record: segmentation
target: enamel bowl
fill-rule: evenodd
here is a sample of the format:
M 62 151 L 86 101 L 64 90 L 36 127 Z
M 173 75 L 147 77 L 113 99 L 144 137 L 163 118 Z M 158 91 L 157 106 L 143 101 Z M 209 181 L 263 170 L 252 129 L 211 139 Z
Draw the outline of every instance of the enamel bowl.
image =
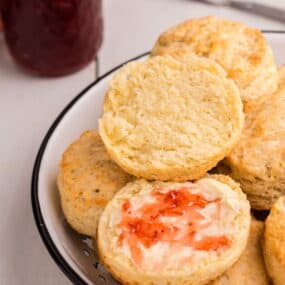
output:
M 92 248 L 92 241 L 87 238 L 76 233 L 67 225 L 60 207 L 58 191 L 56 185 L 56 180 L 58 169 L 58 163 L 65 148 L 85 130 L 97 128 L 97 121 L 101 113 L 102 101 L 109 82 L 114 72 L 122 66 L 120 65 L 98 79 L 86 88 L 69 103 L 55 120 L 46 135 L 41 145 L 35 162 L 32 180 L 32 205 L 35 219 L 39 232 L 46 247 L 53 259 L 71 281 L 75 284 L 92 284 L 105 285 L 118 284 L 104 268 L 99 262 L 95 252 Z M 285 44 L 285 33 L 279 32 L 264 32 L 272 47 L 277 61 L 280 66 L 285 60 L 285 56 L 282 63 L 282 54 Z M 142 59 L 147 56 L 147 53 L 133 59 Z

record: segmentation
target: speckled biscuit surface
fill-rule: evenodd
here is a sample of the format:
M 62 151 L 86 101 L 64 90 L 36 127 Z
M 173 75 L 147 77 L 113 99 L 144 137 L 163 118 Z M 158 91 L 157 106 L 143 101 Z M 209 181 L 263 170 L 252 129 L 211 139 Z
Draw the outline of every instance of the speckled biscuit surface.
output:
M 256 220 L 252 218 L 249 237 L 247 242 L 247 246 L 239 259 L 235 264 L 222 275 L 213 281 L 207 285 L 254 285 L 256 284 L 261 285 L 269 285 L 269 279 L 266 270 L 263 257 L 263 253 L 261 243 L 263 238 L 264 232 L 264 223 Z
M 102 141 L 97 131 L 86 131 L 73 143 L 67 148 L 62 157 L 58 178 L 58 186 L 60 194 L 62 208 L 65 216 L 69 224 L 79 233 L 91 236 L 95 236 L 99 217 L 105 206 L 115 193 L 129 181 L 131 177 L 117 166 L 110 158 L 106 151 Z
M 224 70 L 212 60 L 195 56 L 190 56 L 185 63 L 168 56 L 163 57 L 157 56 L 142 62 L 130 62 L 115 74 L 106 93 L 102 117 L 99 121 L 99 132 L 110 156 L 126 171 L 136 176 L 148 179 L 182 181 L 200 178 L 220 160 L 227 155 L 239 138 L 243 125 L 242 103 L 240 98 L 238 89 L 232 80 L 228 79 Z
M 273 206 L 267 219 L 265 225 L 264 248 L 264 257 L 268 272 L 273 281 L 274 285 L 284 285 L 285 277 L 285 196 L 279 198 Z
M 285 102 L 285 85 L 282 80 L 284 79 L 283 69 L 280 70 L 280 80 L 279 89 L 276 93 L 269 97 L 267 101 L 262 104 L 252 118 L 250 124 L 246 126 L 238 143 L 225 162 L 229 165 L 231 171 L 230 175 L 240 183 L 242 188 L 247 194 L 253 208 L 258 209 L 269 209 L 277 198 L 285 194 Z
M 157 181 L 151 182 L 141 179 L 129 183 L 118 192 L 106 207 L 99 221 L 97 244 L 101 259 L 110 272 L 123 284 L 152 285 L 166 284 L 170 285 L 193 284 L 205 284 L 221 274 L 235 263 L 245 248 L 249 232 L 250 222 L 249 204 L 237 183 L 228 177 L 220 175 L 207 176 L 193 183 L 187 182 L 161 182 Z M 143 221 L 149 217 L 140 215 L 140 209 L 147 208 L 149 213 L 152 203 L 156 203 L 151 193 L 159 196 L 164 193 L 169 198 L 164 198 L 167 204 L 171 199 L 178 199 L 172 211 L 176 211 L 174 216 L 162 216 L 160 220 L 169 225 L 177 234 L 170 239 L 162 236 L 156 240 L 157 236 L 149 227 L 145 227 Z M 230 246 L 217 251 L 217 249 L 195 249 L 188 246 L 187 241 L 179 242 L 187 230 L 185 218 L 190 226 L 195 224 L 196 232 L 191 234 L 197 235 L 197 241 L 202 240 L 205 236 L 212 241 L 215 234 L 227 236 L 230 240 Z M 195 209 L 201 205 L 204 198 L 219 202 L 219 218 L 217 219 L 218 229 L 206 219 L 202 224 L 202 228 L 194 221 L 201 218 L 200 214 L 215 220 L 215 205 L 207 206 L 198 214 Z M 187 190 L 194 195 L 203 195 L 193 198 L 194 209 L 186 214 L 179 214 L 179 199 L 178 192 Z M 122 224 L 126 215 L 124 211 L 128 211 L 128 214 L 137 216 L 127 225 L 134 224 L 138 219 L 141 226 L 133 226 L 133 230 L 128 233 L 126 238 L 122 238 Z M 136 240 L 143 234 L 147 236 L 145 242 L 150 238 L 155 239 L 154 245 L 143 245 L 141 242 L 136 250 Z M 141 264 L 137 263 L 134 257 L 141 250 L 142 258 Z M 159 211 L 162 215 L 169 209 L 164 207 L 164 211 Z M 171 222 L 168 218 L 177 220 Z M 158 229 L 164 228 L 161 224 Z M 193 239 L 189 236 L 186 240 Z M 152 225 L 156 225 L 156 219 Z M 211 243 L 205 243 L 206 247 Z M 177 188 L 177 194 L 174 193 Z
M 212 16 L 201 18 L 191 19 L 177 25 L 161 34 L 152 50 L 152 55 L 164 55 L 168 54 L 178 58 L 183 59 L 192 53 L 213 59 L 223 66 L 227 72 L 229 77 L 233 79 L 241 91 L 241 95 L 243 102 L 247 105 L 255 102 L 267 97 L 267 95 L 275 91 L 277 87 L 277 71 L 272 52 L 264 37 L 260 31 L 240 23 L 227 20 Z

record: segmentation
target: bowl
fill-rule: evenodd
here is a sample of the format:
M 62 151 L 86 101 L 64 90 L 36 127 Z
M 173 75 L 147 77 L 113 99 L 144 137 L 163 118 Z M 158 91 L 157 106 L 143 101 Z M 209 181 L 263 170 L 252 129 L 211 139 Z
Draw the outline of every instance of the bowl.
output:
M 56 182 L 59 161 L 63 152 L 70 143 L 79 137 L 83 131 L 97 128 L 97 121 L 101 114 L 101 110 L 104 94 L 107 89 L 110 80 L 114 72 L 120 68 L 126 62 L 118 66 L 99 78 L 93 83 L 87 87 L 70 102 L 57 117 L 44 138 L 38 152 L 34 166 L 31 189 L 33 213 L 36 224 L 42 239 L 46 247 L 53 259 L 70 280 L 75 284 L 94 284 L 98 285 L 111 284 L 118 284 L 99 262 L 98 257 L 92 247 L 92 241 L 88 238 L 74 232 L 68 225 L 64 218 L 60 205 Z M 282 55 L 285 44 L 285 32 L 269 31 L 263 31 L 273 49 L 278 65 L 285 63 L 285 56 L 282 63 Z M 148 53 L 145 53 L 130 60 L 140 59 L 144 59 Z

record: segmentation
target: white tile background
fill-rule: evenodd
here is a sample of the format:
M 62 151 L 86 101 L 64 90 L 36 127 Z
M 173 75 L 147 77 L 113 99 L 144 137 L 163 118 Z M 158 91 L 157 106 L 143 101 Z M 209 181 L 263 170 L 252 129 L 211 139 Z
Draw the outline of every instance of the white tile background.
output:
M 58 79 L 41 79 L 29 76 L 24 73 L 14 65 L 6 49 L 2 38 L 0 38 L 0 128 L 1 132 L 0 145 L 0 285 L 44 285 L 71 284 L 60 271 L 49 256 L 40 239 L 33 220 L 30 202 L 30 179 L 35 156 L 41 141 L 48 128 L 62 108 L 82 89 L 94 79 L 94 65 L 89 66 L 80 72 L 73 75 Z M 100 70 L 101 74 L 118 64 L 150 49 L 158 34 L 166 28 L 177 23 L 183 19 L 211 14 L 222 16 L 238 20 L 262 29 L 272 29 L 285 30 L 284 24 L 243 12 L 225 8 L 218 8 L 186 0 L 104 0 L 105 35 L 104 43 L 100 52 Z M 270 4 L 285 6 L 285 2 L 281 0 L 277 1 L 271 0 Z

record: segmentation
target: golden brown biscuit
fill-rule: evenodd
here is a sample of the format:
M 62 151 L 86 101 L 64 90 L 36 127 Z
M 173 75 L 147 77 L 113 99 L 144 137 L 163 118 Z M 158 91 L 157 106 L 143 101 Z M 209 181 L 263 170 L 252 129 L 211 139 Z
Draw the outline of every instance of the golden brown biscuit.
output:
M 247 194 L 253 208 L 256 209 L 269 209 L 277 198 L 285 194 L 285 102 L 285 84 L 280 83 L 279 90 L 269 98 L 259 108 L 256 114 L 253 114 L 251 122 L 245 128 L 239 142 L 225 162 L 230 168 L 231 176 L 240 183 L 242 188 Z
M 280 87 L 284 86 L 285 84 L 285 65 L 283 65 L 283 66 L 279 68 L 278 73 L 279 77 L 279 81 L 278 82 Z
M 257 101 L 247 104 L 246 108 L 244 110 L 246 119 L 245 120 L 245 128 L 247 128 L 251 126 L 253 120 L 254 120 L 256 115 L 259 111 L 259 110 L 263 108 L 263 101 L 257 100 Z M 278 69 L 278 87 L 277 91 L 284 86 L 285 86 L 285 66 L 283 66 Z M 267 94 L 269 95 L 265 98 L 264 96 L 265 102 L 264 104 L 266 104 L 266 102 L 270 101 L 270 96 L 271 98 L 272 94 Z
M 244 251 L 238 261 L 229 269 L 222 275 L 207 285 L 269 285 L 269 279 L 266 270 L 263 257 L 263 253 L 261 245 L 261 241 L 263 237 L 264 231 L 264 223 L 256 220 L 252 217 L 251 223 L 250 232 L 246 247 Z
M 279 198 L 273 206 L 267 219 L 265 225 L 264 250 L 264 254 L 265 262 L 268 272 L 273 281 L 275 285 L 284 285 L 285 279 L 285 196 Z
M 190 54 L 194 54 L 210 58 L 218 62 L 227 72 L 229 77 L 233 79 L 239 88 L 243 102 L 247 105 L 265 98 L 276 90 L 277 86 L 277 70 L 271 49 L 260 31 L 240 23 L 227 20 L 211 16 L 197 19 L 191 19 L 177 25 L 161 34 L 152 50 L 152 55 L 171 55 L 177 58 L 183 59 Z
M 239 138 L 243 125 L 243 119 L 242 104 L 237 87 L 232 80 L 226 78 L 226 73 L 218 64 L 211 60 L 194 56 L 183 62 L 177 60 L 171 57 L 163 57 L 157 56 L 142 62 L 133 62 L 129 63 L 116 73 L 111 82 L 105 97 L 103 117 L 99 121 L 99 131 L 102 139 L 112 159 L 126 171 L 136 176 L 148 179 L 180 181 L 200 178 L 220 160 L 228 154 Z
M 236 262 L 246 245 L 250 224 L 250 213 L 249 204 L 245 196 L 237 184 L 228 177 L 219 175 L 208 176 L 193 183 L 189 182 L 180 183 L 139 180 L 129 183 L 118 192 L 106 207 L 99 221 L 97 243 L 101 259 L 113 275 L 123 284 L 152 285 L 159 284 L 178 285 L 183 284 L 196 285 L 205 284 L 222 273 Z
M 130 176 L 118 167 L 109 157 L 97 131 L 87 131 L 82 134 L 80 138 L 73 143 L 67 148 L 62 157 L 58 178 L 58 186 L 60 194 L 62 208 L 65 216 L 68 222 L 77 232 L 91 236 L 95 236 L 99 217 L 105 206 L 115 193 L 130 180 Z

